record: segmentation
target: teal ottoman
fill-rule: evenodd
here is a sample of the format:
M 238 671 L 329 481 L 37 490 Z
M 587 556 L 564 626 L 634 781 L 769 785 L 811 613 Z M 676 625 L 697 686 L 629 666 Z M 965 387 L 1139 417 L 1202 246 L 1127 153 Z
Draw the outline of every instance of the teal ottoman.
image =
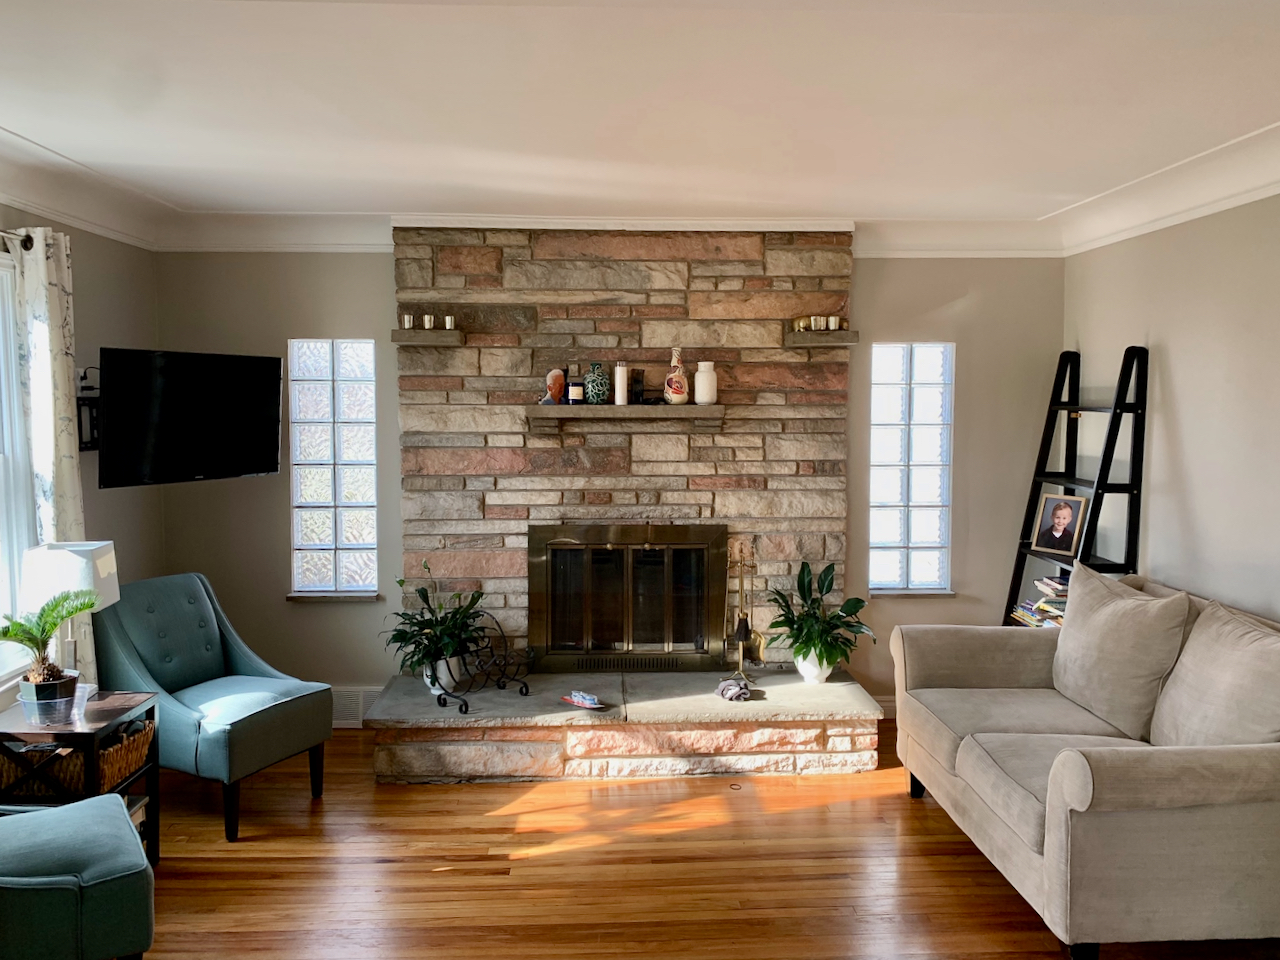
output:
M 140 956 L 152 943 L 154 929 L 153 874 L 121 796 L 110 794 L 64 806 L 0 816 L 0 960 L 107 960 Z

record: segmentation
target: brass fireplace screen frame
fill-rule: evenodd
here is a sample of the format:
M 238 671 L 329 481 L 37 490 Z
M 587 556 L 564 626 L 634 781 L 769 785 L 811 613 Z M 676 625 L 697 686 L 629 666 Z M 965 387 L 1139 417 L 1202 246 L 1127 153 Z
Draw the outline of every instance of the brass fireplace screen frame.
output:
M 615 524 L 546 525 L 531 524 L 528 531 L 529 611 L 529 646 L 537 670 L 551 672 L 603 670 L 678 670 L 719 669 L 723 664 L 725 648 L 725 613 L 727 597 L 728 526 L 713 524 L 675 525 Z M 593 651 L 589 611 L 585 617 L 583 648 L 580 652 L 551 649 L 552 615 L 551 592 L 552 570 L 552 548 L 626 550 L 624 583 L 632 585 L 631 564 L 635 548 L 666 550 L 667 587 L 665 621 L 666 651 L 631 651 L 632 614 L 630 586 L 626 591 L 623 638 L 609 638 L 611 644 L 621 639 L 622 649 Z M 673 651 L 672 642 L 671 552 L 675 548 L 705 548 L 705 570 L 702 598 L 705 620 L 702 651 Z M 584 563 L 584 607 L 591 610 L 590 563 Z

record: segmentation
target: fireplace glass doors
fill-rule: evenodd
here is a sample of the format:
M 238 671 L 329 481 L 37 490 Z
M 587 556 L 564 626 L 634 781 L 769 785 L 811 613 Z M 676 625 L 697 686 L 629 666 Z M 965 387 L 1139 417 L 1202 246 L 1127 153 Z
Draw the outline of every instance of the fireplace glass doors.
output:
M 723 656 L 727 531 L 723 525 L 651 526 L 530 526 L 530 643 L 541 670 L 634 669 L 645 670 L 716 668 Z

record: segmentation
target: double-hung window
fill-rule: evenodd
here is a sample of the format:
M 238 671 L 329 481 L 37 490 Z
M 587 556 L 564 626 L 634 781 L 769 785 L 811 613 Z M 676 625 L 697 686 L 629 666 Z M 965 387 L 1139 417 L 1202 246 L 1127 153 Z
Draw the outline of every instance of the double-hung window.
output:
M 20 564 L 26 548 L 36 545 L 35 499 L 30 451 L 19 383 L 19 367 L 16 323 L 17 295 L 15 264 L 7 255 L 0 254 L 0 614 L 18 614 Z M 29 661 L 24 648 L 14 643 L 0 643 L 0 680 L 9 677 Z
M 290 435 L 292 512 L 292 577 L 294 594 L 371 593 L 377 592 L 376 439 L 374 361 L 374 341 L 350 339 L 296 339 L 289 342 Z
M 876 343 L 872 348 L 870 471 L 870 548 L 869 585 L 872 590 L 943 592 L 950 591 L 950 508 L 954 343 Z

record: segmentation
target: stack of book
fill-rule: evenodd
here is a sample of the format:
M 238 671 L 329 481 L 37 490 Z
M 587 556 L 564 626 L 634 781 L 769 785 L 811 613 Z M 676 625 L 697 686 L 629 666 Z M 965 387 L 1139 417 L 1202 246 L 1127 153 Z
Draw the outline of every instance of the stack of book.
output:
M 1068 577 L 1046 577 L 1035 581 L 1035 585 L 1043 596 L 1037 600 L 1031 599 L 1021 601 L 1012 613 L 1012 618 L 1020 623 L 1033 627 L 1052 626 L 1061 626 L 1067 602 L 1068 586 Z

